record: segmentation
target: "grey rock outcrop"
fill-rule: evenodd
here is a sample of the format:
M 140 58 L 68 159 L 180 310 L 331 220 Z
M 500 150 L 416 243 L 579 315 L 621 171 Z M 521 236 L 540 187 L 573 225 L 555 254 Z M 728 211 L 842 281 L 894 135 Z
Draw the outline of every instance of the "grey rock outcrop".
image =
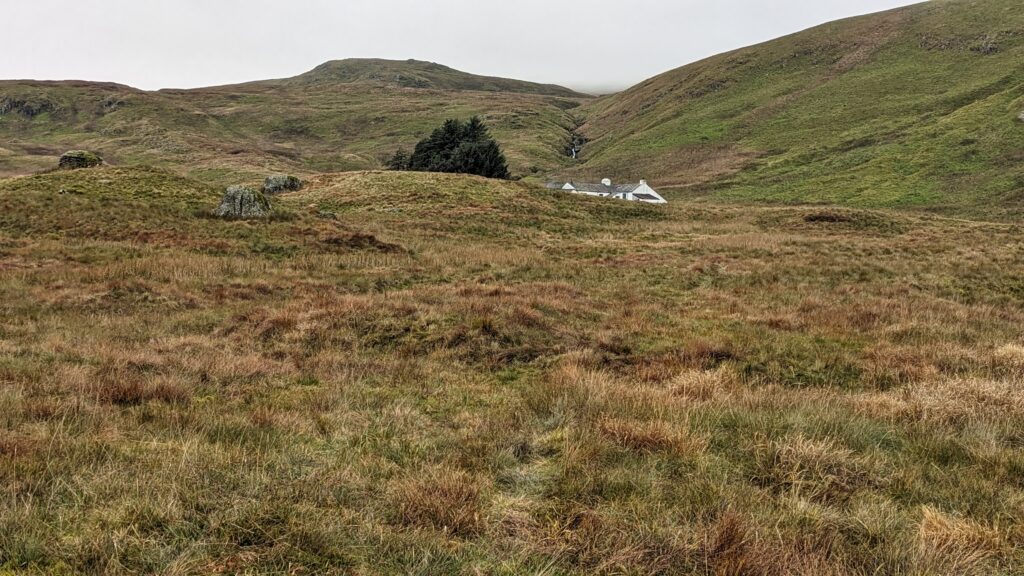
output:
M 48 99 L 35 97 L 33 98 L 16 98 L 5 96 L 0 97 L 0 116 L 6 115 L 10 113 L 15 113 L 30 119 L 34 118 L 45 113 L 58 111 L 60 105 Z
M 263 185 L 263 192 L 269 194 L 273 194 L 290 191 L 297 191 L 302 189 L 303 185 L 301 180 L 295 176 L 287 175 L 273 175 L 266 178 Z
M 60 157 L 58 167 L 61 169 L 65 169 L 69 170 L 95 167 L 103 163 L 103 159 L 94 153 L 82 150 L 73 150 L 65 153 Z
M 264 217 L 269 215 L 272 209 L 269 199 L 261 192 L 252 188 L 244 186 L 230 186 L 226 191 L 220 204 L 214 213 L 218 217 L 230 219 L 251 219 Z

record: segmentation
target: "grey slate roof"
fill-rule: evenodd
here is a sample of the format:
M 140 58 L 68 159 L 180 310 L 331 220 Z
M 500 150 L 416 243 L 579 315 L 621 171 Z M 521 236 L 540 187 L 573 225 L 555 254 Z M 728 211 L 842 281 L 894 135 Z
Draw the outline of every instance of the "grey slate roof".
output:
M 639 183 L 629 184 L 623 184 L 608 186 L 601 183 L 573 183 L 577 191 L 592 193 L 602 193 L 611 195 L 623 193 L 631 193 L 641 186 Z

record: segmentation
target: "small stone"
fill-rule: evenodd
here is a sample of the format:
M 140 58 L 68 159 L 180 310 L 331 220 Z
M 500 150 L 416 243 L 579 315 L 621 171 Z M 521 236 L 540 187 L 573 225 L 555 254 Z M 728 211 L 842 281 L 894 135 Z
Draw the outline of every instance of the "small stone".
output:
M 274 175 L 267 177 L 263 185 L 263 192 L 269 194 L 274 194 L 289 191 L 297 191 L 302 189 L 303 185 L 301 180 L 295 176 L 287 175 Z
M 251 219 L 264 217 L 270 214 L 272 210 L 269 199 L 261 192 L 252 188 L 244 186 L 230 186 L 226 191 L 220 204 L 214 213 L 218 217 L 230 219 Z
M 100 165 L 104 162 L 99 156 L 92 152 L 81 150 L 74 150 L 64 153 L 59 160 L 59 168 L 70 170 L 95 167 Z

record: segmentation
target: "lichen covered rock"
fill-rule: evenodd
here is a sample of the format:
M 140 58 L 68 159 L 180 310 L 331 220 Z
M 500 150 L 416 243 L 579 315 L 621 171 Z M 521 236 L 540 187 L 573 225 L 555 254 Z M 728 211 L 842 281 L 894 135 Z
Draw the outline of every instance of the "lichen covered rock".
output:
M 214 213 L 217 217 L 232 219 L 250 219 L 268 216 L 272 210 L 269 199 L 261 192 L 252 188 L 244 186 L 230 186 L 226 191 L 220 204 Z
M 70 170 L 76 169 L 89 168 L 101 165 L 104 161 L 99 156 L 92 152 L 81 150 L 74 150 L 64 153 L 60 158 L 58 168 Z
M 303 185 L 301 180 L 295 176 L 287 175 L 274 175 L 267 177 L 263 185 L 263 192 L 269 194 L 274 194 L 289 191 L 297 191 L 302 189 Z

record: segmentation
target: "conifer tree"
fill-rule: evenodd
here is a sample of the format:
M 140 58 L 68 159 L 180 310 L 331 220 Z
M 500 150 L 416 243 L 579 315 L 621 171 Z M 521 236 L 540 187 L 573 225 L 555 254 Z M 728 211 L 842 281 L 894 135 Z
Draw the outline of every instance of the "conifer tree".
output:
M 491 178 L 508 179 L 510 176 L 506 160 L 498 144 L 490 136 L 486 126 L 479 117 L 473 117 L 467 122 L 450 119 L 417 144 L 412 154 L 408 156 L 400 149 L 388 164 L 393 169 L 402 170 L 473 174 Z
M 387 162 L 387 166 L 392 170 L 407 170 L 409 166 L 409 156 L 404 148 L 400 148 Z

